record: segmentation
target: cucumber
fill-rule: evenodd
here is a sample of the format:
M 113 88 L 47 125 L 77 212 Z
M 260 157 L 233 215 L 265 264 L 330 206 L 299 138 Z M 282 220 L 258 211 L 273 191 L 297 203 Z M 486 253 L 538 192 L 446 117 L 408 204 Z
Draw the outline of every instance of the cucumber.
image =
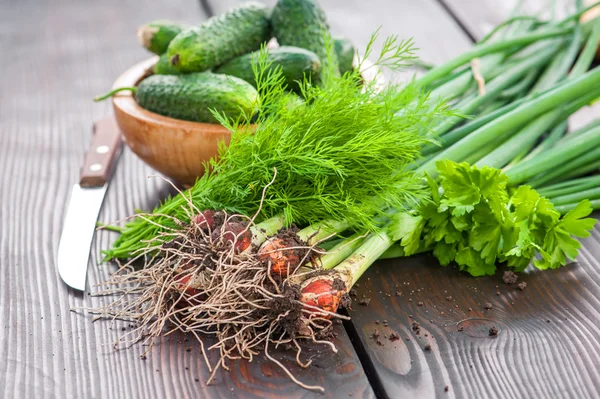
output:
M 188 28 L 189 26 L 185 24 L 176 23 L 171 21 L 159 20 L 140 26 L 137 30 L 137 35 L 138 39 L 143 46 L 150 51 L 158 55 L 163 54 L 167 49 L 170 42 L 182 31 Z
M 153 70 L 154 74 L 165 75 L 177 75 L 181 73 L 170 64 L 167 54 L 163 53 L 159 58 L 156 64 L 154 65 Z
M 300 89 L 297 81 L 301 81 L 305 78 L 312 82 L 316 82 L 320 79 L 321 63 L 316 54 L 308 50 L 296 47 L 287 46 L 283 46 L 278 48 L 268 50 L 268 59 L 271 63 L 271 69 L 280 66 L 288 88 L 297 91 Z M 254 59 L 258 59 L 259 51 L 240 56 L 229 61 L 216 69 L 214 72 L 235 76 L 244 80 L 256 87 L 255 77 L 252 65 Z
M 136 97 L 139 105 L 143 108 L 161 115 L 189 121 L 212 123 L 218 123 L 209 109 L 224 113 L 228 118 L 236 119 L 243 113 L 252 114 L 254 105 L 258 100 L 258 94 L 255 88 L 248 83 L 235 77 L 207 72 L 182 75 L 153 75 L 143 80 L 136 89 Z
M 260 3 L 250 2 L 230 10 L 219 16 L 213 17 L 200 26 L 185 30 L 176 36 L 169 45 L 167 52 L 172 65 L 181 72 L 187 73 L 204 71 L 222 64 L 237 56 L 259 49 L 262 43 L 267 42 L 271 37 L 268 16 L 268 9 Z
M 271 12 L 271 21 L 273 33 L 280 45 L 285 46 L 293 46 L 303 48 L 312 51 L 320 58 L 324 71 L 327 71 L 329 61 L 328 54 L 325 42 L 326 38 L 329 34 L 329 28 L 324 11 L 315 0 L 279 0 Z M 337 56 L 333 50 L 330 56 L 334 64 L 332 67 L 334 76 L 339 74 L 337 66 Z
M 348 39 L 342 38 L 335 38 L 333 42 L 335 51 L 338 59 L 339 73 L 343 75 L 348 72 L 352 72 L 354 68 L 353 64 L 356 51 L 356 49 L 352 43 Z

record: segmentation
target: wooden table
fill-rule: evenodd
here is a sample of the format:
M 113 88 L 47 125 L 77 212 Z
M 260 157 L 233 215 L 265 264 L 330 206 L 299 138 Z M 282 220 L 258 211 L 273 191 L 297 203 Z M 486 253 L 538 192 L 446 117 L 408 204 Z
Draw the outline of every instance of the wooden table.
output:
M 0 179 L 0 397 L 99 398 L 268 397 L 312 397 L 316 395 L 295 386 L 274 365 L 261 360 L 248 364 L 233 364 L 231 372 L 220 372 L 214 385 L 206 386 L 207 371 L 196 343 L 183 336 L 162 340 L 146 361 L 140 360 L 141 347 L 114 352 L 111 344 L 127 324 L 91 323 L 89 315 L 70 312 L 73 308 L 100 304 L 67 288 L 58 277 L 55 260 L 65 207 L 89 141 L 91 122 L 110 114 L 110 103 L 94 104 L 91 98 L 109 88 L 114 78 L 127 67 L 147 56 L 135 39 L 135 26 L 158 17 L 199 22 L 237 2 L 224 0 L 185 1 L 117 0 L 92 1 L 72 0 L 6 0 L 0 6 Z M 598 397 L 600 393 L 600 231 L 598 227 L 586 241 L 577 263 L 559 270 L 525 274 L 520 278 L 529 284 L 524 291 L 503 284 L 500 277 L 470 278 L 452 268 L 440 268 L 431 256 L 381 262 L 364 276 L 356 293 L 371 299 L 369 306 L 354 305 L 351 322 L 337 328 L 339 353 L 334 355 L 322 348 L 312 348 L 313 366 L 308 369 L 292 368 L 302 381 L 325 385 L 327 397 L 447 397 L 451 398 Z M 322 0 L 335 34 L 346 35 L 363 49 L 372 31 L 382 25 L 382 35 L 414 36 L 424 59 L 438 63 L 466 49 L 508 13 L 515 0 Z M 153 172 L 129 151 L 124 152 L 103 209 L 100 220 L 118 220 L 138 208 L 149 209 L 169 193 L 166 183 L 145 177 Z M 89 272 L 89 285 L 100 283 L 113 269 L 113 265 L 98 265 L 98 253 L 116 237 L 104 231 L 95 238 Z M 571 122 L 578 126 L 595 115 L 588 110 Z M 397 331 L 401 339 L 393 342 L 383 336 Z M 495 338 L 487 333 L 492 325 L 500 330 Z M 294 363 L 289 354 L 278 354 L 289 364 Z M 413 321 L 420 324 L 420 335 L 411 328 Z M 528 1 L 527 7 L 538 8 L 540 1 Z M 372 336 L 378 329 L 382 346 Z M 487 301 L 493 308 L 484 310 Z

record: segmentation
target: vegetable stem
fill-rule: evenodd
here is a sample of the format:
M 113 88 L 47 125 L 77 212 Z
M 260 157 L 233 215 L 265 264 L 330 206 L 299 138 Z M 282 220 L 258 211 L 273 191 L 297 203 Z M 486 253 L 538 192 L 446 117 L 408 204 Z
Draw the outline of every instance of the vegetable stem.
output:
M 364 241 L 361 235 L 357 233 L 349 237 L 344 239 L 339 243 L 328 251 L 328 253 L 321 257 L 321 267 L 326 270 L 336 267 L 337 265 L 352 254 Z
M 481 57 L 485 55 L 520 46 L 524 46 L 537 41 L 554 38 L 566 35 L 572 32 L 572 29 L 558 29 L 554 30 L 522 35 L 501 41 L 476 46 L 444 64 L 433 68 L 419 79 L 416 80 L 416 83 L 421 86 L 426 86 L 464 64 L 469 62 L 475 58 Z
M 268 237 L 276 233 L 280 229 L 284 226 L 285 222 L 285 217 L 282 215 L 278 215 L 253 226 L 250 229 L 252 233 L 252 243 L 254 246 L 258 246 L 262 244 Z
M 137 89 L 137 87 L 120 87 L 122 88 L 118 88 L 114 89 L 103 95 L 98 96 L 94 97 L 94 101 L 97 102 L 102 101 L 108 98 L 113 96 L 115 94 L 122 91 L 130 91 L 134 93 L 136 93 Z
M 528 183 L 533 187 L 539 187 L 562 176 L 564 181 L 570 173 L 575 171 L 579 172 L 584 171 L 587 165 L 600 159 L 600 147 L 598 147 L 582 155 L 551 170 L 547 173 Z
M 560 165 L 576 157 L 589 148 L 593 148 L 600 145 L 600 126 L 588 131 L 564 143 L 563 145 L 555 147 L 541 154 L 536 158 L 525 161 L 506 171 L 508 179 L 508 183 L 513 185 L 522 183 L 534 176 L 545 171 Z
M 560 205 L 566 205 L 572 203 L 578 202 L 585 199 L 596 199 L 600 198 L 600 187 L 597 187 L 585 190 L 579 192 L 551 198 L 551 201 L 555 206 Z
M 432 177 L 437 175 L 435 167 L 436 160 L 444 159 L 455 161 L 460 161 L 475 150 L 484 146 L 498 136 L 521 126 L 536 117 L 566 102 L 574 100 L 591 87 L 597 87 L 600 82 L 600 67 L 585 74 L 531 99 L 517 108 L 505 114 L 475 131 L 467 137 L 448 148 L 422 166 L 417 170 L 428 173 Z M 509 172 L 515 176 L 514 167 Z
M 562 214 L 564 214 L 576 208 L 579 203 L 580 202 L 577 202 L 573 203 L 561 205 L 556 206 L 555 209 Z M 600 199 L 594 199 L 590 201 L 591 208 L 595 210 L 600 209 Z
M 392 246 L 393 241 L 386 232 L 382 232 L 378 233 L 371 233 L 354 253 L 336 266 L 334 270 L 340 272 L 341 274 L 350 276 L 351 280 L 351 285 L 354 285 L 362 275 L 386 250 Z
M 342 221 L 328 220 L 322 222 L 316 223 L 305 228 L 298 232 L 298 235 L 302 240 L 307 241 L 312 244 L 318 242 L 338 233 L 340 233 L 349 228 L 350 223 L 344 220 Z
M 525 61 L 513 67 L 501 75 L 495 78 L 486 85 L 486 90 L 485 94 L 477 96 L 456 107 L 457 112 L 468 115 L 483 105 L 499 95 L 503 90 L 520 79 L 534 68 L 536 68 L 546 63 L 555 53 L 558 46 L 554 45 L 549 47 L 543 51 L 539 52 Z M 437 136 L 447 132 L 455 125 L 465 118 L 459 116 L 450 117 L 433 129 Z

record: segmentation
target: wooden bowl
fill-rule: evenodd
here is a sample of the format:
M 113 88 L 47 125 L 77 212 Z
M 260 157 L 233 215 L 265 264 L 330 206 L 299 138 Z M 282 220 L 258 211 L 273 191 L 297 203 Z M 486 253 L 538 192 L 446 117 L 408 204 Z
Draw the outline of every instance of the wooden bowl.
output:
M 186 121 L 167 117 L 148 111 L 138 105 L 132 93 L 128 92 L 120 92 L 113 97 L 113 107 L 117 123 L 122 132 L 125 141 L 132 151 L 151 167 L 167 177 L 185 185 L 192 185 L 198 177 L 204 174 L 204 162 L 218 155 L 218 143 L 223 140 L 228 144 L 230 137 L 230 132 L 221 125 Z M 152 68 L 159 57 L 153 57 L 135 65 L 126 71 L 115 81 L 113 88 L 137 86 L 139 82 L 152 73 Z M 364 80 L 378 79 L 378 84 L 383 84 L 383 79 L 376 68 L 370 68 L 362 74 Z
M 202 176 L 204 169 L 203 163 L 218 154 L 218 143 L 222 140 L 229 142 L 230 132 L 222 125 L 185 121 L 167 117 L 148 111 L 138 105 L 132 93 L 122 92 L 113 97 L 113 107 L 117 123 L 122 132 L 125 141 L 134 153 L 150 166 L 162 174 L 180 183 L 187 184 L 193 184 L 198 176 Z M 146 77 L 151 74 L 151 69 L 159 57 L 154 57 L 137 64 L 126 71 L 115 81 L 113 88 L 135 86 Z

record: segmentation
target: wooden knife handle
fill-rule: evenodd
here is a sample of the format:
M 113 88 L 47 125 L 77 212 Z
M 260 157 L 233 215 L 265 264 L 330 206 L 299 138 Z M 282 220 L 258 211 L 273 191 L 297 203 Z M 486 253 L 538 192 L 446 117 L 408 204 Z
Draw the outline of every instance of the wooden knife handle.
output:
M 80 185 L 83 187 L 97 187 L 102 186 L 108 182 L 119 153 L 122 147 L 121 133 L 113 116 L 96 122 L 94 125 L 93 133 L 90 147 L 85 156 L 84 164 L 80 174 Z

